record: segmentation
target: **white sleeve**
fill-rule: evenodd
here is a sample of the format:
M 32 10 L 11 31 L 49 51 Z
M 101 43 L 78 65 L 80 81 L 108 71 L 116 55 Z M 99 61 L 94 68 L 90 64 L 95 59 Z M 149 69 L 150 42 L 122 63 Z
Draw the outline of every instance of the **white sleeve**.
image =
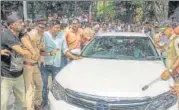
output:
M 63 38 L 62 36 L 63 39 L 62 44 L 62 50 L 65 55 L 68 50 L 69 50 L 68 47 L 65 36 L 63 34 Z

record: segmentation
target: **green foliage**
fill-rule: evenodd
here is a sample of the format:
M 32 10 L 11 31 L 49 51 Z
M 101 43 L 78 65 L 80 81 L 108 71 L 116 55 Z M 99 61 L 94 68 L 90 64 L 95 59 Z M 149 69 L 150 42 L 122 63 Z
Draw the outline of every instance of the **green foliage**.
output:
M 143 3 L 143 1 L 133 1 L 132 4 L 134 7 L 140 7 L 138 8 L 142 7 Z
M 98 13 L 97 17 L 102 18 L 104 18 L 104 20 L 113 20 L 114 19 L 116 14 L 114 1 L 109 1 L 107 2 L 102 2 L 104 3 L 99 5 L 101 5 L 98 9 Z
M 107 1 L 102 0 L 98 0 L 98 1 L 52 1 L 27 1 L 27 3 L 28 17 L 33 18 L 37 15 L 43 15 L 47 17 L 49 13 L 56 13 L 61 16 L 61 15 L 65 15 L 69 16 L 74 15 L 78 15 L 84 12 L 88 13 L 90 5 L 92 4 L 92 9 L 93 19 L 97 19 L 98 18 L 106 20 L 109 19 L 111 20 L 116 19 L 126 20 L 130 21 L 131 20 L 135 17 L 136 13 L 136 9 L 138 8 L 142 9 L 140 12 L 140 17 L 141 15 L 144 19 L 142 20 L 149 19 L 161 19 L 165 16 L 163 3 L 160 1 L 145 1 L 145 2 L 140 0 L 136 1 L 137 0 L 129 1 L 119 1 L 105 0 Z M 1 1 L 1 11 L 3 17 L 4 13 L 6 13 L 6 14 L 10 11 L 19 11 L 22 15 L 23 13 L 23 8 L 22 10 L 23 5 L 23 1 Z M 99 2 L 102 6 L 98 7 L 97 3 L 99 4 Z M 102 4 L 105 2 L 105 5 Z M 170 5 L 170 11 L 172 6 L 171 7 Z M 76 3 L 76 8 L 75 6 Z

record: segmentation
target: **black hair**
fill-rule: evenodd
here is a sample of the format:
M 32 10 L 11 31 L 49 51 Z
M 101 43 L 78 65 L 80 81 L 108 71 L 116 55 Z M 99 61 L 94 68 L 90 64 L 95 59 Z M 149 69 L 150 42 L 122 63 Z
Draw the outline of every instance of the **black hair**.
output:
M 60 23 L 60 21 L 58 20 L 53 20 L 49 21 L 48 25 L 50 26 L 59 25 Z
M 86 22 L 85 25 L 86 27 L 90 27 L 91 25 L 91 23 L 90 22 Z
M 73 18 L 72 21 L 76 21 L 74 20 L 78 21 L 79 24 L 80 22 L 78 18 Z
M 66 28 L 68 24 L 64 23 L 61 23 L 61 27 L 60 25 L 61 29 L 65 29 Z

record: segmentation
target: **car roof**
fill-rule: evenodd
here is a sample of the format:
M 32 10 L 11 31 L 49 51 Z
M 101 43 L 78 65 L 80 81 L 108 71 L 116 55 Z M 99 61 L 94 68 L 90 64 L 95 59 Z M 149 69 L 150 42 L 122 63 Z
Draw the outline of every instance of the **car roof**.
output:
M 100 33 L 95 36 L 103 36 L 106 37 L 104 36 L 114 37 L 112 36 L 119 37 L 125 37 L 123 36 L 130 37 L 148 37 L 146 34 L 137 32 L 108 32 L 104 33 Z

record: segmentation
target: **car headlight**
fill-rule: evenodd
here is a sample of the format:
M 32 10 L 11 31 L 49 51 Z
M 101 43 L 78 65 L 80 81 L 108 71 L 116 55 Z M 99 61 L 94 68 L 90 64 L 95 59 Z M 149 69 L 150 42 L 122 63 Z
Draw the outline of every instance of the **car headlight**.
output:
M 64 100 L 65 98 L 65 90 L 54 78 L 54 81 L 53 81 L 51 89 L 50 89 L 52 93 L 56 100 Z
M 164 93 L 160 95 L 153 98 L 151 102 L 146 108 L 145 110 L 165 110 L 176 104 L 177 100 L 177 97 L 170 92 L 165 92 L 167 93 Z

